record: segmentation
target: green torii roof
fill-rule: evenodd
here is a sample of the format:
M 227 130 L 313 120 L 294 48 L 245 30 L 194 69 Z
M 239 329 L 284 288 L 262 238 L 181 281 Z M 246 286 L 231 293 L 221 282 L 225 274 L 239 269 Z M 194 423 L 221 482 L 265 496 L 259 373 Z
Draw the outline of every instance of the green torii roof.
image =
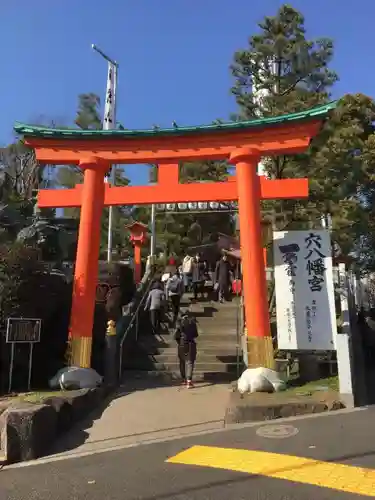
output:
M 337 101 L 333 101 L 327 104 L 300 112 L 291 114 L 244 121 L 196 126 L 175 126 L 171 128 L 138 129 L 130 130 L 101 130 L 64 129 L 56 128 L 51 128 L 29 125 L 18 122 L 15 123 L 14 128 L 15 132 L 26 137 L 83 139 L 97 139 L 101 137 L 115 138 L 140 137 L 156 137 L 198 133 L 205 133 L 221 131 L 238 131 L 242 129 L 254 129 L 291 122 L 306 121 L 315 119 L 319 119 L 323 120 L 331 110 L 335 109 L 337 105 Z

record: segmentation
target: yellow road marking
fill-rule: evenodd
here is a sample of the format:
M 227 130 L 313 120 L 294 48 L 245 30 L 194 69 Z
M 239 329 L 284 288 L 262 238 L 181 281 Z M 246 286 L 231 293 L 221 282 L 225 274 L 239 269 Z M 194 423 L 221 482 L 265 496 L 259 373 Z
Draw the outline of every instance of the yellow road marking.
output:
M 375 470 L 359 467 L 330 462 L 326 462 L 300 457 L 266 452 L 203 446 L 194 446 L 166 460 L 169 463 L 191 465 L 222 469 L 262 476 L 332 489 L 339 491 L 364 495 L 375 498 Z

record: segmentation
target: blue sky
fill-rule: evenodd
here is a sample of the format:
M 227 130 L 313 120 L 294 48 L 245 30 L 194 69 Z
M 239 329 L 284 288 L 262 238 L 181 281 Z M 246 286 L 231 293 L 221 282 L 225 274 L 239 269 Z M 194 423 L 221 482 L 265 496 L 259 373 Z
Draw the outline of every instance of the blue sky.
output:
M 126 128 L 147 128 L 155 124 L 170 126 L 173 120 L 182 125 L 208 123 L 217 118 L 227 119 L 236 106 L 229 92 L 232 81 L 229 68 L 234 51 L 247 47 L 247 38 L 257 30 L 257 23 L 265 15 L 273 15 L 284 2 L 279 0 L 104 0 L 41 0 L 12 2 L 3 0 L 1 7 L 1 21 L 0 40 L 2 64 L 0 83 L 0 145 L 7 145 L 13 138 L 12 126 L 15 121 L 36 122 L 40 117 L 69 125 L 74 121 L 78 93 L 93 92 L 103 96 L 106 82 L 106 63 L 89 48 L 93 42 L 119 62 L 118 119 Z M 336 48 L 332 67 L 340 74 L 340 81 L 335 88 L 334 98 L 349 92 L 360 92 L 373 96 L 375 83 L 373 26 L 375 15 L 375 2 L 371 0 L 344 1 L 340 0 L 294 0 L 291 4 L 305 14 L 308 37 L 328 36 L 334 39 Z M 126 174 L 136 183 L 144 183 L 148 177 L 146 167 L 126 167 Z

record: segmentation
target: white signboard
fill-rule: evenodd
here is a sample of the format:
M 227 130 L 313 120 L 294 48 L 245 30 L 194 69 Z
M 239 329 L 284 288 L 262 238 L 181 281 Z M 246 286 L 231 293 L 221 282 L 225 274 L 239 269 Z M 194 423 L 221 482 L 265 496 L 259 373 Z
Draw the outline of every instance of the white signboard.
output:
M 335 350 L 336 332 L 337 333 L 330 235 L 328 230 L 310 230 L 308 231 L 296 231 L 274 232 L 274 255 L 278 348 L 282 350 Z

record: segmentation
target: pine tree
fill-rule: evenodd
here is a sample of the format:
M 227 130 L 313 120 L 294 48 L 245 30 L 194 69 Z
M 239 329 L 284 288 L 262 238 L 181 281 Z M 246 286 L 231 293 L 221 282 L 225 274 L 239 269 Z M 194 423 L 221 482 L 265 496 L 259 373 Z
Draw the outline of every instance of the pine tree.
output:
M 332 216 L 333 237 L 345 254 L 358 248 L 359 232 L 365 233 L 367 216 L 359 193 L 366 189 L 369 179 L 369 169 L 364 166 L 362 151 L 373 131 L 374 102 L 364 95 L 344 96 L 323 127 L 306 154 L 263 159 L 265 168 L 270 178 L 309 177 L 310 199 L 297 201 L 291 200 L 269 201 L 263 203 L 264 217 L 269 217 L 277 228 L 288 229 L 298 229 L 321 226 L 321 215 L 328 213 Z M 235 53 L 232 68 L 235 84 L 232 90 L 240 110 L 235 119 L 252 119 L 264 116 L 275 116 L 304 110 L 331 101 L 331 90 L 338 77 L 329 67 L 333 54 L 333 41 L 327 38 L 309 40 L 306 36 L 303 15 L 288 5 L 283 5 L 274 17 L 267 17 L 259 24 L 260 32 L 250 38 L 248 49 Z M 362 221 L 360 225 L 355 222 Z
M 91 93 L 79 95 L 78 100 L 79 104 L 78 105 L 77 116 L 75 122 L 78 127 L 82 129 L 89 129 L 100 130 L 102 127 L 102 121 L 100 117 L 99 111 L 100 107 L 100 99 L 98 95 Z
M 239 118 L 244 119 L 249 119 L 261 116 L 275 116 L 303 110 L 325 102 L 330 99 L 330 92 L 331 88 L 338 78 L 335 72 L 329 69 L 328 66 L 333 56 L 333 41 L 327 38 L 323 38 L 316 40 L 307 40 L 303 15 L 288 5 L 283 5 L 275 17 L 265 17 L 263 21 L 259 23 L 260 33 L 249 38 L 249 48 L 235 53 L 232 68 L 235 84 L 232 90 L 240 109 Z
M 358 162 L 361 162 L 363 174 L 365 179 L 358 188 L 358 197 L 361 202 L 361 209 L 358 214 L 357 218 L 353 221 L 353 226 L 356 230 L 357 238 L 356 254 L 359 258 L 359 264 L 361 269 L 375 271 L 375 133 L 364 134 L 362 140 L 355 151 L 355 156 Z M 360 113 L 365 111 L 369 130 L 374 129 L 373 124 L 375 121 L 375 103 L 370 98 L 366 98 L 371 102 L 372 106 L 368 105 L 365 109 L 359 107 L 357 102 L 353 102 L 352 111 L 358 118 L 358 112 Z

